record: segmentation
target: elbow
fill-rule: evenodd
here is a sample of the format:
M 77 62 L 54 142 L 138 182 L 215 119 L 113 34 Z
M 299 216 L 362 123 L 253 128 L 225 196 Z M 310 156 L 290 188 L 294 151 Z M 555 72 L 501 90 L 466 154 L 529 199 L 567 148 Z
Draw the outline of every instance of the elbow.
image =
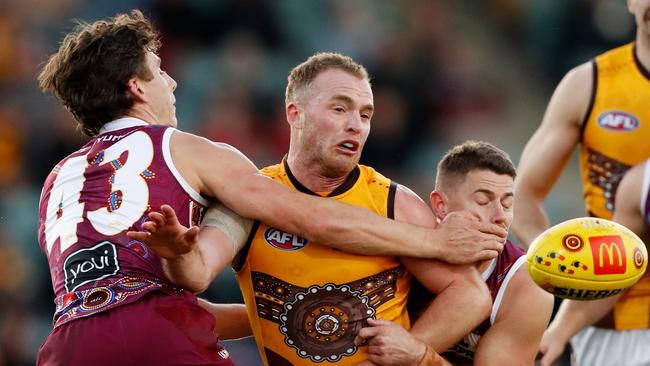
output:
M 197 279 L 188 283 L 185 289 L 195 294 L 199 294 L 203 292 L 208 289 L 212 283 L 212 279 L 208 276 L 202 276 L 202 278 Z
M 210 281 L 199 281 L 201 282 L 197 282 L 192 285 L 192 288 L 188 288 L 188 290 L 195 294 L 199 294 L 202 293 L 207 290 L 211 283 Z

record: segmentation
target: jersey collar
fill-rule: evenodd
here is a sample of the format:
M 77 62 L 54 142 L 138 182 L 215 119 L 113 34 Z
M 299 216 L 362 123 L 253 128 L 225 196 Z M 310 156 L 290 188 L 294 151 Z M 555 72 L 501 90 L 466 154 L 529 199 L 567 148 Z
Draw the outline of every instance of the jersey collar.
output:
M 132 127 L 149 125 L 148 123 L 142 120 L 132 117 L 124 117 L 107 123 L 103 125 L 98 134 L 103 134 L 108 132 L 112 132 L 118 130 Z
M 325 196 L 328 197 L 333 197 L 341 194 L 347 191 L 352 188 L 357 181 L 360 175 L 360 169 L 358 165 L 348 175 L 345 181 L 330 193 Z M 316 193 L 312 191 L 301 183 L 296 178 L 291 171 L 285 157 L 282 162 L 282 163 L 289 179 L 296 189 L 301 192 L 317 196 L 321 196 Z

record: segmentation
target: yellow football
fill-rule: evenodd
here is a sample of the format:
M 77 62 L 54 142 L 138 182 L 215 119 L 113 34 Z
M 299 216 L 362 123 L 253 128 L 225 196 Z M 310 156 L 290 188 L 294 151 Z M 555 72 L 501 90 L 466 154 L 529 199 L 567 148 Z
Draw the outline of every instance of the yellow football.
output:
M 568 220 L 550 228 L 538 236 L 533 242 L 527 252 L 527 266 L 533 281 L 545 290 L 559 297 L 578 300 L 588 300 L 604 298 L 620 293 L 635 284 L 643 275 L 647 266 L 647 250 L 640 238 L 624 226 L 608 220 L 597 218 L 585 217 Z

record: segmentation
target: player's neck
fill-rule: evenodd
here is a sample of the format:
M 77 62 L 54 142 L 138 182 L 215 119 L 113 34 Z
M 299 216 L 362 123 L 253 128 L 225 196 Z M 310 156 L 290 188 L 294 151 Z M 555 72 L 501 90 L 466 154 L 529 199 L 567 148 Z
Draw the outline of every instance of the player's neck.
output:
M 642 31 L 637 29 L 636 44 L 636 55 L 639 61 L 643 66 L 646 70 L 650 70 L 650 35 L 649 35 Z
M 318 164 L 304 160 L 290 154 L 287 158 L 287 163 L 294 177 L 304 186 L 313 192 L 332 192 L 346 180 L 347 174 L 342 176 L 334 177 L 330 177 L 324 174 L 317 168 Z

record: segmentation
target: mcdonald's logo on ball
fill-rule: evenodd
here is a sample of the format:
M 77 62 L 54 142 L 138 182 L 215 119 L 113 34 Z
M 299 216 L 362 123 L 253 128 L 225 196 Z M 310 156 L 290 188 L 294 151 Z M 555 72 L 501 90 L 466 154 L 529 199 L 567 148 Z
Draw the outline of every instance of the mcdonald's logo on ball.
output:
M 633 232 L 618 223 L 598 218 L 585 217 L 568 220 L 550 228 L 538 236 L 531 245 L 527 253 L 527 266 L 532 279 L 543 289 L 557 296 L 577 300 L 590 300 L 603 298 L 620 293 L 635 284 L 643 275 L 647 267 L 648 255 L 645 245 Z

